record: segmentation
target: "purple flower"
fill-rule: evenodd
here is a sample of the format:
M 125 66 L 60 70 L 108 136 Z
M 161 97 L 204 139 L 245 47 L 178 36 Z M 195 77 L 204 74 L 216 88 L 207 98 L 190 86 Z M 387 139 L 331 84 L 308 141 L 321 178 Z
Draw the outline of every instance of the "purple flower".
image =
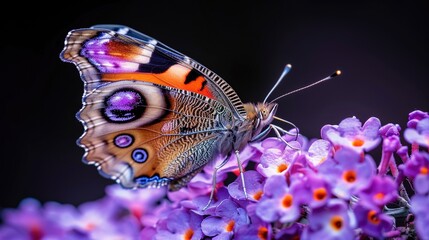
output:
M 21 229 L 14 226 L 8 225 L 2 225 L 4 226 L 0 226 L 0 239 L 21 239 L 25 240 L 38 239 L 40 235 L 32 235 L 31 232 L 25 231 L 24 231 Z
M 392 124 L 389 124 L 382 127 L 379 132 L 383 139 L 383 151 L 386 152 L 394 152 L 398 150 L 398 149 L 402 147 L 402 145 L 400 142 L 399 136 L 400 127 Z
M 213 237 L 214 240 L 219 239 L 232 239 L 234 234 L 241 226 L 249 224 L 249 218 L 244 208 L 240 208 L 236 203 L 229 199 L 225 199 L 217 206 L 214 214 L 204 219 L 201 224 L 201 228 L 203 232 L 206 236 Z
M 78 218 L 74 222 L 74 227 L 79 230 L 83 232 L 91 232 L 96 231 L 101 229 L 101 232 L 105 228 L 113 227 L 111 221 L 114 217 L 115 212 L 117 205 L 110 201 L 111 200 L 106 198 L 101 200 L 90 202 L 86 202 L 79 206 L 79 214 Z
M 158 222 L 157 233 L 155 239 L 160 240 L 168 239 L 175 240 L 193 240 L 202 239 L 203 235 L 201 228 L 201 224 L 203 217 L 192 212 L 186 209 L 176 209 L 171 211 L 167 218 L 163 219 Z
M 330 142 L 322 139 L 316 139 L 310 146 L 305 156 L 306 156 L 308 162 L 314 167 L 318 166 L 322 163 L 328 158 L 330 153 L 332 153 L 333 148 Z
M 299 187 L 296 187 L 295 193 L 302 199 L 303 204 L 307 205 L 312 209 L 321 207 L 325 205 L 331 198 L 331 187 L 329 183 L 320 175 L 319 175 L 309 170 L 304 172 L 306 174 L 296 174 L 292 176 L 294 182 L 299 182 Z
M 379 207 L 374 205 L 368 204 L 365 202 L 361 202 L 354 206 L 353 210 L 355 214 L 358 226 L 362 229 L 364 233 L 370 236 L 374 237 L 378 239 L 382 239 L 384 237 L 384 233 L 391 231 L 393 226 L 394 220 L 392 217 L 386 215 L 381 212 Z
M 191 200 L 195 199 L 195 198 L 200 196 L 209 195 L 212 189 L 213 179 L 213 173 L 209 174 L 204 172 L 199 172 L 188 184 L 188 185 L 176 191 L 171 192 L 170 190 L 167 194 L 168 198 L 172 201 L 172 206 L 175 207 L 179 206 L 182 201 Z M 224 186 L 224 182 L 227 177 L 226 173 L 216 177 L 217 186 L 215 187 L 218 189 Z
M 265 138 L 262 142 L 251 143 L 251 146 L 259 150 L 260 153 L 263 153 L 268 149 L 274 148 L 284 150 L 288 148 L 284 142 L 280 139 L 277 137 L 267 137 L 269 138 Z M 282 136 L 282 139 L 289 143 L 291 145 L 295 147 L 297 147 L 303 150 L 307 149 L 308 142 L 307 138 L 299 134 L 297 138 L 293 135 L 286 135 L 286 134 Z M 293 134 L 296 133 L 295 129 L 288 131 Z
M 55 223 L 64 230 L 67 231 L 72 231 L 76 225 L 76 220 L 77 222 L 80 216 L 80 213 L 74 206 L 66 204 L 62 204 L 55 202 L 47 202 L 46 204 L 45 202 L 43 213 L 45 218 L 50 220 Z
M 419 151 L 413 153 L 408 161 L 404 164 L 398 167 L 403 170 L 405 176 L 410 177 L 413 181 L 413 185 L 417 193 L 421 194 L 425 194 L 429 192 L 429 154 L 425 152 L 417 152 Z
M 286 171 L 290 166 L 298 154 L 296 150 L 290 148 L 282 149 L 274 148 L 270 148 L 265 151 L 261 157 L 260 163 L 257 166 L 257 171 L 265 177 L 269 177 L 275 175 L 285 175 Z
M 70 205 L 63 205 L 53 202 L 46 203 L 44 209 L 35 199 L 27 199 L 22 202 L 18 211 L 5 211 L 5 223 L 19 231 L 11 231 L 11 227 L 7 227 L 0 231 L 0 236 L 4 235 L 11 239 L 42 239 L 109 239 L 136 238 L 139 234 L 139 226 L 135 220 L 127 217 L 118 218 L 115 214 L 117 209 L 115 204 L 107 199 L 83 204 L 79 207 L 79 211 Z M 20 234 L 15 236 L 11 234 Z
M 384 152 L 389 151 L 387 152 L 392 152 L 392 153 L 397 151 L 400 147 L 402 147 L 399 136 L 395 135 L 390 135 L 392 136 L 384 137 L 383 140 L 383 150 Z
M 303 232 L 303 230 L 306 226 L 306 225 L 299 223 L 293 223 L 293 224 L 282 229 L 275 234 L 275 239 L 281 239 L 279 240 L 286 239 L 297 240 L 301 239 L 301 236 Z
M 318 239 L 354 239 L 354 227 L 352 224 L 352 220 L 346 204 L 344 201 L 337 199 L 332 199 L 325 207 L 321 208 L 314 209 L 310 214 L 308 218 L 308 225 L 305 229 L 302 238 L 303 240 Z
M 165 200 L 160 202 L 160 204 L 155 206 L 150 212 L 146 212 L 140 219 L 140 220 L 142 227 L 155 227 L 159 219 L 165 218 L 174 208 L 172 206 L 171 202 Z
M 119 239 L 128 237 L 129 238 L 135 238 L 139 235 L 140 227 L 141 226 L 138 220 L 134 216 L 125 214 L 126 215 L 120 215 L 120 209 L 115 202 L 108 198 L 104 198 L 97 201 L 89 202 L 83 204 L 78 207 L 79 215 L 73 222 L 73 228 L 78 231 L 85 234 L 91 239 L 114 239 L 115 237 Z
M 380 126 L 379 133 L 383 138 L 393 136 L 399 136 L 400 134 L 401 129 L 399 125 L 397 124 L 395 124 L 389 123 L 385 125 L 381 127 Z
M 3 227 L 0 231 L 0 236 L 8 236 L 4 239 L 40 239 L 44 238 L 55 237 L 60 238 L 65 232 L 58 226 L 54 220 L 47 219 L 44 215 L 43 209 L 41 205 L 37 200 L 30 198 L 26 198 L 20 202 L 18 209 L 5 209 L 3 213 L 3 217 L 4 221 L 9 226 Z
M 225 156 L 218 155 L 214 160 L 204 167 L 204 169 L 193 178 L 191 180 L 187 185 L 187 187 L 183 188 L 178 191 L 174 192 L 169 192 L 168 195 L 169 199 L 174 200 L 175 204 L 182 200 L 191 200 L 198 196 L 210 194 L 213 187 L 213 178 L 215 167 L 221 164 L 225 160 Z M 224 186 L 224 183 L 227 178 L 229 173 L 233 172 L 235 175 L 239 176 L 240 174 L 237 159 L 234 153 L 228 160 L 226 164 L 216 172 L 216 188 Z M 250 145 L 248 145 L 241 151 L 239 156 L 243 169 L 246 167 L 249 161 L 259 159 L 260 153 L 258 149 Z
M 215 160 L 206 166 L 205 166 L 203 171 L 199 173 L 193 178 L 191 180 L 186 187 L 174 192 L 168 192 L 168 199 L 173 200 L 173 204 L 176 204 L 182 201 L 188 200 L 192 200 L 198 197 L 205 195 L 209 195 L 213 187 L 213 176 L 215 167 L 219 165 L 225 158 L 219 154 Z M 228 173 L 232 172 L 239 176 L 240 172 L 239 171 L 237 160 L 235 155 L 231 155 L 231 156 L 227 163 L 221 168 L 216 172 L 216 189 L 220 188 L 224 186 L 224 183 L 228 176 Z M 244 168 L 250 160 L 255 158 L 259 158 L 260 152 L 255 148 L 251 146 L 246 146 L 244 150 L 240 152 L 240 160 Z
M 414 213 L 415 217 L 415 226 L 418 234 L 421 239 L 425 240 L 429 239 L 429 208 L 428 210 L 429 202 L 429 196 L 425 195 L 427 196 L 417 194 L 412 197 L 411 202 L 411 211 Z
M 359 196 L 362 201 L 366 201 L 368 203 L 373 204 L 379 207 L 381 207 L 397 199 L 398 195 L 397 188 L 396 184 L 392 178 L 388 176 L 381 176 L 377 175 L 372 178 L 368 186 L 360 192 Z
M 399 148 L 396 152 L 400 158 L 401 158 L 404 163 L 408 161 L 409 159 L 408 150 L 408 146 L 403 146 Z
M 424 119 L 429 118 L 429 114 L 420 110 L 416 110 L 409 113 L 407 126 L 408 128 L 412 128 L 416 129 L 417 125 L 419 121 Z
M 261 226 L 256 224 L 249 224 L 251 225 L 241 227 L 234 236 L 234 240 L 246 240 L 250 239 L 261 240 L 267 240 L 271 239 L 270 225 L 265 226 Z
M 342 199 L 349 199 L 351 195 L 360 193 L 358 192 L 367 186 L 371 179 L 375 174 L 375 164 L 371 157 L 367 154 L 363 159 L 360 154 L 347 148 L 342 148 L 337 151 L 333 157 L 326 160 L 318 167 L 319 172 L 325 177 L 327 181 L 331 183 L 333 186 L 332 190 L 333 194 Z
M 343 147 L 348 147 L 360 152 L 364 150 L 369 151 L 375 148 L 379 144 L 380 140 L 379 134 L 378 132 L 381 125 L 380 120 L 374 117 L 369 118 L 362 127 L 361 121 L 355 117 L 350 117 L 342 120 L 338 126 L 334 125 L 326 125 L 322 128 L 321 132 L 322 138 L 330 141 L 336 148 Z
M 140 235 L 140 230 L 139 225 L 137 225 L 134 219 L 128 218 L 124 218 L 119 221 L 112 221 L 107 225 L 102 228 L 95 229 L 89 233 L 89 239 L 107 239 L 105 240 L 113 239 L 111 240 L 120 239 L 138 239 Z
M 246 208 L 248 215 L 250 219 L 250 224 L 248 225 L 243 225 L 239 228 L 234 236 L 234 239 L 241 240 L 253 239 L 266 240 L 272 239 L 272 229 L 271 224 L 264 221 L 256 215 L 256 204 L 249 204 Z
M 166 188 L 129 190 L 114 184 L 106 188 L 106 197 L 95 201 L 82 204 L 78 207 L 49 201 L 42 206 L 37 200 L 27 199 L 21 202 L 18 209 L 6 209 L 2 211 L 3 223 L 0 227 L 0 239 L 30 239 L 34 240 L 49 239 L 79 240 L 102 239 L 175 239 L 179 240 L 206 239 L 270 240 L 275 239 L 399 239 L 418 235 L 419 239 L 428 239 L 429 211 L 429 151 L 418 146 L 429 146 L 429 114 L 418 110 L 409 114 L 408 127 L 404 136 L 408 141 L 402 146 L 400 125 L 390 123 L 380 127 L 380 121 L 374 117 L 370 118 L 363 124 L 355 117 L 345 119 L 338 125 L 325 125 L 321 131 L 323 139 L 313 139 L 309 141 L 305 136 L 281 136 L 292 148 L 279 138 L 267 138 L 260 142 L 251 143 L 239 153 L 244 170 L 243 174 L 248 196 L 246 200 L 235 154 L 217 173 L 213 199 L 206 209 L 213 186 L 213 169 L 224 159 L 220 156 L 208 165 L 183 188 L 174 192 L 167 192 Z M 378 172 L 369 151 L 374 148 L 383 139 L 382 152 Z M 394 217 L 409 215 L 405 221 L 397 221 Z M 412 184 L 413 195 L 408 196 L 408 183 Z M 397 156 L 404 162 L 397 166 Z M 411 153 L 408 146 L 411 142 Z
M 158 204 L 158 202 L 166 196 L 166 188 L 142 189 L 125 189 L 118 185 L 111 185 L 106 188 L 106 192 L 109 197 L 113 201 L 121 207 L 127 210 L 133 216 L 140 220 L 144 215 L 148 215 L 155 209 Z
M 180 205 L 186 208 L 187 208 L 200 215 L 212 215 L 215 213 L 216 209 L 220 203 L 222 203 L 224 200 L 229 198 L 230 196 L 226 187 L 222 186 L 222 187 L 216 189 L 214 197 L 209 206 L 207 209 L 203 210 L 206 206 L 209 201 L 209 195 L 204 195 L 198 196 L 190 200 L 185 200 L 181 201 Z
M 410 143 L 416 143 L 424 147 L 429 147 L 429 118 L 425 118 L 417 122 L 416 127 L 417 128 L 407 128 L 404 133 L 404 138 Z
M 393 175 L 396 176 L 398 174 L 396 165 L 394 162 L 393 153 L 398 151 L 402 146 L 400 139 L 400 129 L 399 125 L 390 123 L 380 128 L 379 133 L 383 139 L 382 148 L 383 153 L 382 158 L 378 167 L 378 173 L 381 175 L 385 175 L 390 167 Z
M 254 161 L 258 161 L 260 154 L 259 150 L 251 145 L 247 145 L 239 154 L 239 159 L 241 163 L 243 168 L 245 168 L 250 160 Z M 237 175 L 239 175 L 239 169 L 237 159 L 235 154 L 232 154 L 229 159 L 227 163 L 221 168 L 217 172 L 217 178 L 225 179 L 228 173 L 233 172 Z M 220 164 L 224 160 L 224 156 L 219 155 L 216 159 L 204 167 L 204 172 L 212 176 L 214 171 L 214 168 Z M 210 184 L 211 186 L 211 181 Z
M 269 222 L 273 222 L 278 220 L 283 223 L 287 223 L 296 221 L 300 215 L 300 204 L 302 200 L 296 192 L 299 188 L 298 186 L 294 187 L 293 183 L 291 187 L 287 185 L 285 176 L 281 175 L 274 175 L 266 180 L 264 190 L 264 194 L 262 198 L 258 204 L 257 202 L 256 214 L 263 220 Z
M 155 228 L 156 227 L 145 227 L 141 230 L 140 234 L 140 238 L 139 239 L 155 240 L 155 235 L 156 237 L 157 232 Z
M 265 178 L 260 174 L 257 171 L 251 170 L 244 172 L 244 177 L 246 189 L 247 194 L 250 200 L 257 201 L 259 201 L 263 194 L 263 189 Z M 228 185 L 228 191 L 231 197 L 237 200 L 241 200 L 245 199 L 245 197 L 244 192 L 240 176 L 239 178 L 238 176 L 235 181 Z

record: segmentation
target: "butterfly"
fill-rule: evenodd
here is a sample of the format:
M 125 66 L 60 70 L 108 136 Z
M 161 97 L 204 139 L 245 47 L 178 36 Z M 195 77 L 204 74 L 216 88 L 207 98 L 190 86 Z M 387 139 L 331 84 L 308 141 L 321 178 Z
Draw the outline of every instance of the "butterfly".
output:
M 215 73 L 191 58 L 146 35 L 126 26 L 118 25 L 96 25 L 89 28 L 76 29 L 69 32 L 65 40 L 65 46 L 59 57 L 64 61 L 75 64 L 84 83 L 82 102 L 83 106 L 77 114 L 84 127 L 84 132 L 77 144 L 85 149 L 84 162 L 95 165 L 103 176 L 114 179 L 125 188 L 142 188 L 167 186 L 170 191 L 178 190 L 184 186 L 210 162 L 219 154 L 225 159 L 217 168 L 225 164 L 232 154 L 236 154 L 238 159 L 239 153 L 248 143 L 261 140 L 273 129 L 278 136 L 286 131 L 272 123 L 278 106 L 275 102 L 243 103 L 230 85 Z

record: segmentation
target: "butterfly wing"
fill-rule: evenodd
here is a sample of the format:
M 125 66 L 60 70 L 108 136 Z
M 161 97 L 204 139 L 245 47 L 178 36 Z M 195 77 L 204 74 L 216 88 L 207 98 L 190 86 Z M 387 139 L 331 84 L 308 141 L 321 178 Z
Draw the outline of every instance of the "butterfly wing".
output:
M 79 29 L 71 31 L 67 36 L 64 50 L 61 54 L 61 59 L 74 63 L 77 67 L 85 84 L 85 95 L 101 84 L 108 82 L 121 81 L 125 79 L 144 81 L 194 92 L 219 101 L 230 109 L 238 119 L 243 119 L 246 114 L 242 102 L 230 85 L 216 74 L 192 59 L 146 35 L 128 27 L 119 25 L 97 25 L 87 29 Z
M 178 189 L 212 159 L 217 149 L 218 139 L 226 129 L 218 125 L 218 118 L 232 118 L 232 113 L 217 101 L 195 93 L 140 81 L 124 80 L 100 86 L 85 96 L 84 106 L 78 115 L 85 125 L 86 130 L 79 142 L 86 151 L 84 158 L 88 163 L 96 165 L 104 176 L 113 178 L 127 188 L 144 187 L 157 187 L 169 184 L 172 190 Z
M 91 164 L 95 164 L 104 176 L 115 179 L 127 188 L 144 187 L 157 187 L 169 184 L 170 189 L 175 190 L 184 185 L 211 160 L 219 148 L 219 139 L 226 130 L 224 123 L 230 123 L 238 118 L 242 118 L 242 104 L 235 92 L 218 76 L 189 58 L 147 36 L 132 30 L 128 31 L 128 35 L 121 34 L 121 29 L 116 30 L 106 27 L 102 29 L 96 27 L 92 29 L 82 29 L 71 31 L 67 37 L 61 57 L 64 61 L 75 63 L 85 84 L 83 99 L 83 106 L 78 115 L 86 130 L 78 142 L 86 151 L 84 161 Z

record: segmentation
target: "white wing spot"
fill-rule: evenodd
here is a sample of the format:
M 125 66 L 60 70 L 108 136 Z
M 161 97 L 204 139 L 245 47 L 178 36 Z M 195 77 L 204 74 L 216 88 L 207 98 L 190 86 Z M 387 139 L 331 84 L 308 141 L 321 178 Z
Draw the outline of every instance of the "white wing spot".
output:
M 128 33 L 129 29 L 130 28 L 124 27 L 119 29 L 118 28 L 117 33 L 125 35 Z

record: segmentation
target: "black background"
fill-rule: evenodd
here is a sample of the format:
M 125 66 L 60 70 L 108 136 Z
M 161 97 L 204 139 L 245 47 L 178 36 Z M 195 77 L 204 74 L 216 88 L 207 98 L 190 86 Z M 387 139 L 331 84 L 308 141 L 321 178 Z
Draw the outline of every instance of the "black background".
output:
M 337 124 L 346 117 L 356 116 L 363 122 L 371 116 L 377 116 L 383 123 L 397 123 L 404 128 L 410 111 L 417 109 L 429 111 L 428 85 L 429 47 L 429 7 L 424 1 L 385 3 L 373 1 L 350 3 L 311 3 L 307 1 L 289 1 L 236 5 L 214 1 L 202 2 L 133 1 L 109 2 L 85 1 L 62 1 L 56 5 L 40 5 L 17 2 L 3 8 L 1 43 L 1 130 L 2 134 L 0 168 L 1 185 L 0 208 L 16 207 L 22 198 L 33 197 L 43 202 L 50 201 L 75 204 L 98 199 L 104 195 L 104 187 L 114 182 L 100 176 L 93 166 L 87 166 L 80 161 L 84 151 L 74 143 L 82 133 L 83 128 L 74 115 L 80 109 L 83 84 L 74 65 L 60 61 L 59 54 L 68 31 L 97 24 L 124 24 L 145 33 L 193 58 L 217 73 L 230 83 L 244 101 L 262 101 L 280 74 L 285 64 L 292 64 L 292 70 L 273 95 L 274 97 L 318 80 L 340 68 L 344 75 L 326 83 L 287 97 L 279 101 L 278 115 L 298 125 L 304 135 L 311 138 L 320 137 L 320 128 L 325 124 Z

